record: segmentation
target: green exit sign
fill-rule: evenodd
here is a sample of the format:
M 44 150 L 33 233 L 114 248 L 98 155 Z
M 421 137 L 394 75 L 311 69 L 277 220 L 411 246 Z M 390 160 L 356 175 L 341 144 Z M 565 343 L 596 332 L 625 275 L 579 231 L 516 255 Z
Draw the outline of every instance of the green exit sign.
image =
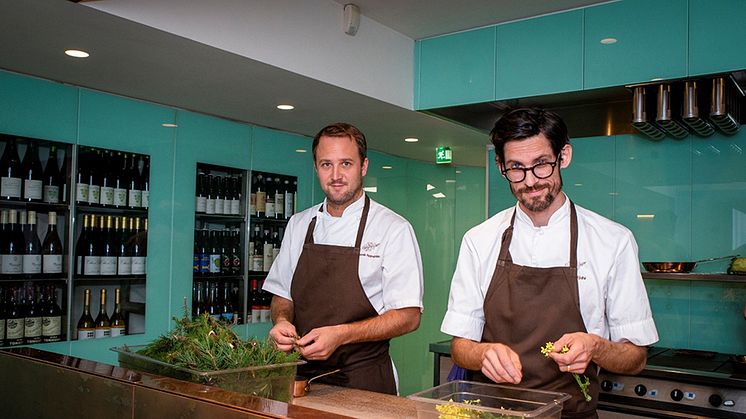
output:
M 436 147 L 436 164 L 447 164 L 452 162 L 452 150 L 448 147 Z

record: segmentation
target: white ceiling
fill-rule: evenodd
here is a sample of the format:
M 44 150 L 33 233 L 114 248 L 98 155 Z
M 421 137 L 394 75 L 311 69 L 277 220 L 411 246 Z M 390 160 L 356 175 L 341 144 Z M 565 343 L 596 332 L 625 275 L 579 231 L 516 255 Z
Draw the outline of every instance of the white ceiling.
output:
M 487 139 L 484 133 L 379 100 L 134 22 L 63 0 L 0 0 L 0 27 L 4 28 L 0 48 L 0 68 L 94 89 L 310 136 L 326 123 L 340 120 L 353 123 L 365 131 L 371 149 L 409 158 L 432 161 L 436 145 L 450 145 L 454 152 L 454 164 L 484 166 Z M 544 1 L 528 0 L 472 1 L 424 0 L 399 1 L 391 0 L 356 0 L 364 15 L 413 39 L 595 3 L 589 0 L 566 0 Z M 63 55 L 62 51 L 72 45 L 95 52 L 89 60 L 76 60 Z M 278 112 L 273 105 L 291 97 L 297 109 L 290 112 Z M 416 136 L 422 140 L 416 144 L 403 143 L 403 137 Z

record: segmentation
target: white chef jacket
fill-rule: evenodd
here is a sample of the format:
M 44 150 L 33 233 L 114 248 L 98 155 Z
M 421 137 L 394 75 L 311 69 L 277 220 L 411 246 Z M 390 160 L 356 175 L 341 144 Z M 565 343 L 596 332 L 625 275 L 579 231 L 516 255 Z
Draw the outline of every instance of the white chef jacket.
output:
M 370 199 L 370 208 L 361 244 L 358 273 L 365 293 L 375 310 L 380 314 L 388 310 L 410 307 L 423 307 L 423 272 L 420 252 L 413 228 L 405 218 Z M 263 286 L 263 290 L 292 301 L 290 290 L 293 275 L 301 253 L 308 227 L 313 217 L 318 217 L 313 235 L 315 244 L 322 244 L 354 247 L 358 228 L 364 205 L 364 195 L 345 209 L 341 217 L 333 217 L 326 210 L 326 201 L 292 216 L 287 225 L 279 254 L 273 263 Z M 318 211 L 322 203 L 324 210 Z M 332 295 L 335 290 L 328 290 Z
M 658 336 L 640 271 L 637 245 L 630 229 L 575 204 L 578 221 L 577 273 L 581 316 L 588 332 L 615 342 L 629 341 L 638 346 L 645 346 L 658 342 Z M 485 322 L 483 303 L 494 272 L 501 245 L 502 234 L 509 225 L 514 209 L 516 214 L 510 252 L 514 263 L 518 265 L 543 268 L 569 265 L 570 245 L 570 211 L 569 198 L 551 217 L 547 226 L 535 227 L 527 214 L 517 205 L 502 211 L 467 232 L 462 241 L 458 260 L 452 281 L 447 311 L 440 329 L 446 334 L 481 342 Z M 536 313 L 539 322 L 542 313 Z

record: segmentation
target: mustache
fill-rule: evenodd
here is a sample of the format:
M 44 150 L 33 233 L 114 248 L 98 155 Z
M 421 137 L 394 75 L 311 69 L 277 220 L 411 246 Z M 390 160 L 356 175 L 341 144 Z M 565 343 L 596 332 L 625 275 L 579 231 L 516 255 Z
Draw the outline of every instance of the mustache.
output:
M 524 187 L 518 190 L 519 193 L 533 192 L 538 191 L 544 189 L 548 189 L 550 185 L 546 184 L 539 184 L 529 187 Z
M 329 186 L 344 186 L 348 184 L 347 182 L 337 181 L 333 181 L 328 183 Z

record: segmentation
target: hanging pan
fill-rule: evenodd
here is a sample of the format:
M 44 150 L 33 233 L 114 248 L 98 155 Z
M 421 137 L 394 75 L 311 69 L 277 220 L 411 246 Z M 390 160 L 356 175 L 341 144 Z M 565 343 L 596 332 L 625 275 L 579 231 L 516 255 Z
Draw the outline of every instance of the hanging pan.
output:
M 731 256 L 726 256 L 711 258 L 690 262 L 677 261 L 665 262 L 641 262 L 646 271 L 657 273 L 689 273 L 695 268 L 698 263 L 708 262 L 718 260 L 736 257 L 738 255 L 729 255 Z

